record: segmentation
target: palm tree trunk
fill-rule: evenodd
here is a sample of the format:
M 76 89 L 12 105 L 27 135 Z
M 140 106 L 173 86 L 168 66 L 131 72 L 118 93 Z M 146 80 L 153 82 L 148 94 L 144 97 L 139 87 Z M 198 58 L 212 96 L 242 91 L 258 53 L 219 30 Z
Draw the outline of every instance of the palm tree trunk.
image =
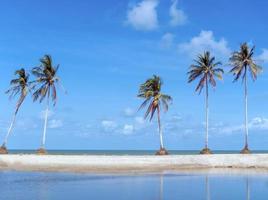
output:
M 45 115 L 45 119 L 44 126 L 43 135 L 42 139 L 41 148 L 45 148 L 46 135 L 47 127 L 48 116 L 49 108 L 49 95 L 47 98 L 47 102 Z
M 160 110 L 158 106 L 157 108 L 158 120 L 158 124 L 159 128 L 158 126 L 159 130 L 160 142 L 160 148 L 163 149 L 164 148 L 163 141 L 162 130 L 160 116 Z
M 6 136 L 5 137 L 2 147 L 6 147 L 8 140 L 9 137 L 13 129 L 14 124 L 16 119 L 16 116 L 19 110 L 19 109 L 23 102 L 25 98 L 25 95 L 21 96 L 21 97 L 17 105 L 16 104 L 16 108 L 13 116 L 12 121 L 9 128 Z
M 15 122 L 17 112 L 15 112 L 13 116 L 12 121 L 9 128 L 6 136 L 5 137 L 4 142 L 2 146 L 5 147 L 6 147 L 8 140 L 9 137 L 13 128 L 13 126 Z
M 208 120 L 209 116 L 208 117 L 209 113 L 208 98 L 208 85 L 207 76 L 206 79 L 206 93 L 205 100 L 206 114 L 206 133 L 205 144 L 205 148 L 208 148 L 208 122 L 209 124 Z
M 245 83 L 244 86 L 245 86 L 244 90 L 245 100 L 245 148 L 248 148 L 248 107 L 247 103 L 248 105 L 247 90 L 247 68 L 245 68 L 245 81 L 244 79 Z

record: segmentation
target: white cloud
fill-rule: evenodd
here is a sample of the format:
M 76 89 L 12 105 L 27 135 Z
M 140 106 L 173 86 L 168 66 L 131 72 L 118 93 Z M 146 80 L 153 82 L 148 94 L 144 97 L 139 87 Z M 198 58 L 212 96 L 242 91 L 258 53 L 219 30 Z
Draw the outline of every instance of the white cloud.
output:
M 174 39 L 174 35 L 170 33 L 167 33 L 162 36 L 160 44 L 161 48 L 167 49 L 171 47 L 173 45 Z
M 262 62 L 263 62 L 267 63 L 268 61 L 268 49 L 264 49 L 266 48 L 262 49 L 262 53 L 258 56 L 257 55 L 257 59 L 261 61 Z
M 117 123 L 113 121 L 109 120 L 104 120 L 101 122 L 102 128 L 105 129 L 103 130 L 107 132 L 108 131 L 114 131 L 117 127 Z
M 256 117 L 252 119 L 249 123 L 249 129 L 262 130 L 268 130 L 268 119 L 263 117 Z
M 48 128 L 55 129 L 55 128 L 59 128 L 63 126 L 63 124 L 62 120 L 53 119 L 49 121 L 48 124 Z
M 123 128 L 123 134 L 129 135 L 133 133 L 134 131 L 134 126 L 129 124 L 125 124 Z
M 132 108 L 126 108 L 124 111 L 124 115 L 127 117 L 131 117 L 134 116 L 135 112 Z
M 214 127 L 213 126 L 210 130 L 215 133 L 226 134 L 241 133 L 239 132 L 243 131 L 244 125 L 221 125 L 223 126 Z
M 170 8 L 169 13 L 171 18 L 170 23 L 171 27 L 172 26 L 184 25 L 187 21 L 187 17 L 183 10 L 177 8 L 178 0 L 173 0 L 173 2 Z
M 134 6 L 128 11 L 127 16 L 127 23 L 133 26 L 135 29 L 140 30 L 148 31 L 156 29 L 158 26 L 158 20 L 157 13 L 156 9 L 158 5 L 158 0 L 143 0 L 143 1 Z
M 238 124 L 232 125 L 221 123 L 217 124 L 214 124 L 210 129 L 210 130 L 212 133 L 229 134 L 240 133 L 244 131 L 245 129 L 244 124 Z M 248 122 L 248 126 L 249 130 L 254 131 L 268 131 L 268 118 L 262 117 L 255 117 Z
M 205 50 L 211 51 L 212 54 L 220 57 L 225 56 L 229 56 L 229 55 L 231 51 L 228 46 L 227 41 L 223 38 L 216 40 L 212 31 L 206 31 L 202 30 L 198 36 L 193 37 L 190 41 L 186 43 L 182 43 L 178 45 L 179 50 L 181 53 L 185 53 L 189 55 L 190 57 L 194 57 L 199 54 L 204 52 Z

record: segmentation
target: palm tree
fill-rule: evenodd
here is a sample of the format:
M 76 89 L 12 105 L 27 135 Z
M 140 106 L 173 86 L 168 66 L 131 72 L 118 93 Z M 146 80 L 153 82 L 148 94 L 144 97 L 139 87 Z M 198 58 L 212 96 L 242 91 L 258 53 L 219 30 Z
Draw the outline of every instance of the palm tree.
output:
M 44 57 L 40 59 L 41 65 L 32 69 L 32 73 L 35 77 L 36 75 L 36 80 L 32 83 L 36 84 L 34 86 L 33 100 L 34 102 L 38 100 L 39 100 L 40 104 L 45 98 L 47 100 L 46 105 L 45 118 L 44 127 L 41 145 L 40 149 L 38 149 L 37 153 L 41 154 L 45 154 L 46 153 L 45 146 L 46 137 L 47 125 L 48 117 L 50 102 L 50 97 L 52 101 L 54 106 L 56 105 L 57 97 L 57 92 L 55 83 L 59 82 L 59 77 L 57 77 L 57 72 L 59 68 L 59 65 L 58 65 L 54 67 L 52 63 L 52 59 L 50 55 L 45 55 Z M 34 88 L 38 87 L 37 89 Z
M 168 95 L 161 93 L 162 80 L 159 76 L 153 75 L 153 77 L 145 81 L 145 83 L 141 84 L 140 87 L 138 97 L 146 99 L 145 100 L 141 105 L 139 109 L 139 110 L 143 108 L 148 104 L 149 104 L 144 116 L 145 120 L 150 114 L 149 120 L 151 121 L 152 120 L 155 113 L 155 111 L 157 111 L 157 115 L 160 140 L 160 150 L 155 154 L 160 155 L 167 155 L 168 153 L 165 149 L 163 143 L 162 129 L 161 125 L 160 114 L 160 108 L 163 107 L 164 111 L 168 111 L 169 104 L 172 100 L 172 98 Z
M 233 82 L 235 82 L 241 77 L 244 84 L 244 89 L 245 109 L 245 145 L 241 152 L 242 153 L 246 153 L 244 154 L 250 153 L 250 151 L 248 147 L 248 109 L 247 102 L 248 104 L 247 95 L 247 73 L 250 73 L 253 81 L 257 80 L 257 76 L 262 69 L 261 66 L 258 66 L 253 59 L 253 56 L 255 48 L 254 45 L 251 49 L 247 44 L 248 43 L 244 43 L 240 46 L 240 50 L 238 51 L 233 52 L 229 60 L 231 64 L 232 68 L 230 71 L 234 75 L 234 79 Z
M 206 116 L 206 131 L 205 144 L 205 148 L 199 153 L 204 154 L 211 154 L 211 152 L 209 148 L 208 147 L 208 117 L 209 111 L 208 100 L 208 96 L 209 88 L 208 90 L 209 85 L 210 85 L 215 88 L 216 86 L 216 82 L 214 77 L 216 77 L 221 80 L 222 78 L 222 74 L 224 73 L 223 69 L 217 67 L 222 64 L 220 63 L 222 62 L 215 62 L 215 57 L 211 56 L 209 51 L 205 51 L 203 55 L 202 54 L 198 55 L 198 56 L 197 60 L 194 60 L 195 64 L 191 65 L 188 74 L 189 75 L 188 82 L 189 83 L 197 79 L 199 79 L 199 81 L 195 91 L 199 91 L 199 95 L 201 93 L 204 86 L 205 86 L 206 92 L 205 98 Z
M 28 82 L 29 78 L 29 75 L 26 73 L 24 68 L 19 69 L 21 70 L 16 70 L 15 73 L 16 76 L 18 76 L 18 78 L 11 80 L 10 84 L 11 86 L 11 88 L 5 92 L 9 94 L 10 94 L 10 98 L 14 98 L 15 96 L 19 95 L 19 98 L 16 105 L 15 110 L 12 121 L 9 128 L 4 140 L 4 141 L 0 149 L 0 153 L 8 153 L 6 146 L 10 135 L 13 128 L 14 123 L 16 119 L 17 114 L 29 91 L 29 86 Z

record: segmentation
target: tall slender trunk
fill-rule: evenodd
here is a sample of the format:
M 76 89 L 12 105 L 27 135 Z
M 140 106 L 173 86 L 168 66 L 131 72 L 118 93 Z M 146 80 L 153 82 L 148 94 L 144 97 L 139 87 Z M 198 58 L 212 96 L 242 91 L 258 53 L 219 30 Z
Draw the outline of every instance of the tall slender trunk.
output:
M 45 119 L 44 126 L 43 135 L 42 139 L 41 148 L 45 148 L 46 135 L 47 127 L 48 116 L 49 108 L 49 94 L 47 97 L 46 111 L 45 114 Z
M 157 107 L 158 121 L 159 134 L 160 138 L 160 148 L 163 149 L 164 148 L 163 141 L 162 130 L 160 116 L 160 111 L 159 106 Z
M 2 146 L 5 147 L 6 147 L 8 140 L 9 137 L 12 131 L 14 123 L 15 123 L 16 117 L 17 112 L 15 112 L 12 119 L 10 126 L 4 140 L 4 142 Z
M 15 112 L 14 112 L 12 120 L 10 126 L 6 135 L 2 146 L 5 147 L 6 147 L 8 140 L 9 137 L 13 129 L 13 128 L 16 118 L 18 112 L 20 107 L 22 104 L 26 96 L 24 95 L 22 95 L 16 106 Z
M 245 78 L 244 87 L 245 103 L 245 147 L 248 148 L 248 107 L 247 103 L 248 105 L 247 92 L 247 67 L 245 67 Z
M 205 148 L 208 148 L 208 127 L 209 123 L 208 125 L 209 121 L 208 123 L 209 113 L 208 98 L 208 81 L 206 76 L 206 92 L 205 99 L 206 115 L 206 129 L 205 144 Z

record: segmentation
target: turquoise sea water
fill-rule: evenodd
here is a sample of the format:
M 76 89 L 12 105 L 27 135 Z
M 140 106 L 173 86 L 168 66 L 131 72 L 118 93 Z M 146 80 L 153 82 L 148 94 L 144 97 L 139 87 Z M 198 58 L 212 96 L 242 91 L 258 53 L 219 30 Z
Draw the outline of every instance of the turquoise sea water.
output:
M 268 174 L 254 175 L 231 175 L 179 174 L 170 173 L 162 174 L 140 175 L 103 175 L 83 174 L 61 173 L 20 172 L 0 171 L 0 199 L 7 200 L 71 200 L 73 199 L 78 200 L 82 199 L 97 200 L 189 200 L 266 200 L 268 195 Z
M 156 151 L 157 150 L 48 150 L 49 155 L 50 154 L 58 154 L 77 155 L 154 155 Z M 199 154 L 199 150 L 169 150 L 170 155 L 194 155 Z M 9 153 L 14 154 L 21 154 L 19 153 L 29 154 L 36 153 L 36 150 L 9 150 Z M 228 151 L 216 150 L 212 152 L 215 154 L 233 154 L 241 152 L 239 151 L 232 151 L 234 150 Z M 268 153 L 268 151 L 266 150 L 258 150 L 256 151 L 252 151 L 252 153 Z

